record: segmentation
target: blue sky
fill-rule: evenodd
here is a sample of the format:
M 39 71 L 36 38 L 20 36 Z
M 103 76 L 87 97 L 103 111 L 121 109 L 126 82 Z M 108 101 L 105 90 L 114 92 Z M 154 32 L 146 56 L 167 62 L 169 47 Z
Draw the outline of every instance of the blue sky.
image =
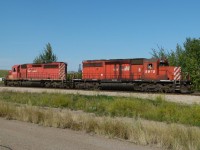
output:
M 147 58 L 151 57 L 150 53 L 152 48 L 157 48 L 157 45 L 161 46 L 168 50 L 175 49 L 177 43 L 182 44 L 187 37 L 199 38 L 200 32 L 200 1 L 196 0 L 120 0 L 0 0 L 0 69 L 9 69 L 13 64 L 31 63 L 35 57 L 39 55 L 43 51 L 45 46 L 48 42 L 52 45 L 54 52 L 58 57 L 59 61 L 68 62 L 69 70 L 78 70 L 78 66 L 83 60 L 92 59 L 138 58 Z

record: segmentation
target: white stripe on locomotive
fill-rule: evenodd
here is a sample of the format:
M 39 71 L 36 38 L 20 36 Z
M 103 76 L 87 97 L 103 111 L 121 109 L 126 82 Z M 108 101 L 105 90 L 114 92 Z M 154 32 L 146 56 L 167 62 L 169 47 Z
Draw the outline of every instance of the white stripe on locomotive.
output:
M 180 80 L 181 78 L 181 67 L 174 67 L 174 80 Z
M 63 62 L 59 67 L 59 73 L 60 79 L 64 80 L 65 78 L 65 64 Z

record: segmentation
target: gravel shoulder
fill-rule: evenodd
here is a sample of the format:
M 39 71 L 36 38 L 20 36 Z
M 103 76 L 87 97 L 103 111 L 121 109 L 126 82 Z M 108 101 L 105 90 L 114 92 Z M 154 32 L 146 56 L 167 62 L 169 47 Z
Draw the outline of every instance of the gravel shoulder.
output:
M 192 104 L 197 103 L 195 104 L 200 104 L 200 96 L 188 95 L 183 95 L 165 94 L 143 93 L 119 92 L 120 91 L 115 92 L 99 91 L 76 90 L 58 89 L 52 89 L 34 88 L 15 87 L 0 87 L 0 92 L 5 91 L 25 92 L 29 92 L 40 93 L 44 92 L 51 93 L 57 93 L 72 94 L 91 95 L 101 95 L 114 96 L 133 97 L 145 99 L 150 99 L 155 100 L 159 95 L 167 101 L 175 102 L 180 103 L 188 104 Z
M 0 150 L 57 150 L 113 150 L 152 150 L 156 148 L 154 148 L 143 146 L 139 146 L 132 143 L 127 142 L 113 139 L 108 139 L 100 136 L 94 135 L 90 135 L 83 132 L 78 131 L 74 131 L 67 129 L 61 129 L 49 127 L 37 126 L 39 125 L 29 123 L 12 120 L 6 120 L 0 117 Z

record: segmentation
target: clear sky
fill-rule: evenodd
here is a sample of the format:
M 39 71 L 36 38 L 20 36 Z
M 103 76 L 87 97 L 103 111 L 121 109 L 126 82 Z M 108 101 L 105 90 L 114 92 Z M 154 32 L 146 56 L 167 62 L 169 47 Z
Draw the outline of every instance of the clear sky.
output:
M 59 61 L 68 62 L 69 70 L 78 71 L 78 66 L 83 60 L 92 59 L 138 58 L 137 57 L 147 58 L 151 57 L 150 53 L 152 48 L 157 48 L 157 45 L 161 46 L 168 50 L 175 49 L 177 43 L 182 44 L 187 37 L 200 38 L 200 0 L 0 0 L 0 69 L 9 69 L 13 64 L 31 63 L 35 57 L 39 55 L 43 51 L 45 46 L 48 42 L 52 45 L 54 52 L 58 57 Z

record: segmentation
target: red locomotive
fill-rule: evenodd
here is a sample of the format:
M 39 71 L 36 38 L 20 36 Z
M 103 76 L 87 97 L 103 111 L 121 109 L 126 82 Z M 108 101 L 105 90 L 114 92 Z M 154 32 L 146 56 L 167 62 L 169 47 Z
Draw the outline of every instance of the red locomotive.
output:
M 28 82 L 34 83 L 38 82 L 41 86 L 50 87 L 63 87 L 70 88 L 93 89 L 126 89 L 135 91 L 156 92 L 190 92 L 191 88 L 191 83 L 189 77 L 183 76 L 180 67 L 170 66 L 166 60 L 154 59 L 136 58 L 138 59 L 122 59 L 100 60 L 87 60 L 83 62 L 82 78 L 78 79 L 72 78 L 71 79 L 67 78 L 67 64 L 62 62 L 58 62 L 43 64 L 30 64 L 16 65 L 12 67 L 12 71 L 10 71 L 5 81 L 5 85 L 22 85 Z
M 66 80 L 67 68 L 67 64 L 63 62 L 52 62 L 54 63 L 36 64 L 30 64 L 14 65 L 6 78 L 5 83 L 7 85 L 12 85 L 19 86 L 29 82 L 30 83 L 40 83 L 40 85 L 48 87 L 52 86 L 57 87 L 55 86 L 59 86 L 61 81 Z
M 191 85 L 190 80 L 188 75 L 187 78 L 181 74 L 181 67 L 169 66 L 167 60 L 138 58 L 136 59 L 124 59 L 102 60 L 88 60 L 83 62 L 83 66 L 82 77 L 83 80 L 98 80 L 101 87 L 112 89 L 117 88 L 126 88 L 132 90 L 142 91 L 163 92 L 174 92 L 178 91 L 182 92 L 186 92 L 190 91 Z

